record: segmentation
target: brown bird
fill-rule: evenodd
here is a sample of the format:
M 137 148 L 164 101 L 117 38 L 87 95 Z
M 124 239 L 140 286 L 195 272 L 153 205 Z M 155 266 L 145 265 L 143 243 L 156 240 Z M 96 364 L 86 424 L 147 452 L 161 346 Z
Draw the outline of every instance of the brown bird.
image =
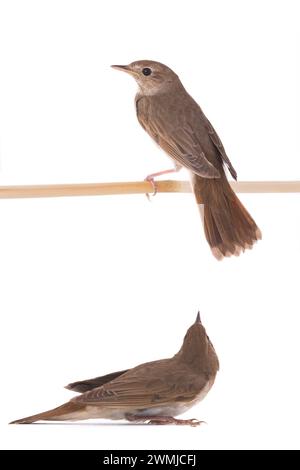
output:
M 238 255 L 247 248 L 252 248 L 253 243 L 261 238 L 261 232 L 254 221 L 230 187 L 224 169 L 225 165 L 235 180 L 237 175 L 214 128 L 204 114 L 200 107 L 186 91 L 176 74 L 168 67 L 161 63 L 147 60 L 133 62 L 128 65 L 112 65 L 113 68 L 126 72 L 133 76 L 139 85 L 139 90 L 135 99 L 137 117 L 142 127 L 175 162 L 175 168 L 151 174 L 145 179 L 151 182 L 156 193 L 154 177 L 177 171 L 184 167 L 190 170 L 193 190 L 197 201 L 204 224 L 205 235 L 215 257 L 220 260 L 225 256 Z
M 218 358 L 202 324 L 198 313 L 195 323 L 188 329 L 181 348 L 177 354 L 171 358 L 142 364 L 134 368 L 117 372 L 100 377 L 70 384 L 65 388 L 84 393 L 73 398 L 68 402 L 54 409 L 15 421 L 9 424 L 27 424 L 39 421 L 55 421 L 84 420 L 92 418 L 100 418 L 116 420 L 123 419 L 134 422 L 146 422 L 150 424 L 171 424 L 196 426 L 202 422 L 194 419 L 185 420 L 173 418 L 187 410 L 204 398 L 214 383 L 219 366 Z

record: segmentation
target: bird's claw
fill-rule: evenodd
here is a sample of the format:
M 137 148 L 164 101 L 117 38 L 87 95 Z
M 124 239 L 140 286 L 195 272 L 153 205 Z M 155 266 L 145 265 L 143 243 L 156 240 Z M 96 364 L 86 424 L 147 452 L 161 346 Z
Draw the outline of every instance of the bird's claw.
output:
M 181 419 L 177 419 L 171 416 L 149 416 L 143 415 L 145 416 L 131 414 L 127 414 L 126 419 L 131 422 L 143 422 L 148 424 L 149 425 L 166 425 L 170 424 L 179 425 L 189 425 L 193 427 L 199 426 L 201 424 L 206 422 L 195 419 L 189 419 L 185 420 Z
M 207 424 L 206 423 L 205 421 L 201 421 L 196 419 L 189 419 L 191 420 L 186 420 L 190 422 L 186 424 L 190 424 L 192 427 L 196 427 L 202 424 L 203 423 Z
M 157 193 L 157 185 L 153 177 L 150 176 L 146 177 L 145 180 L 143 180 L 148 182 L 152 185 L 153 191 L 154 192 L 150 195 L 149 193 L 146 193 L 146 196 L 149 202 L 151 202 L 151 197 L 154 197 Z
M 155 417 L 157 418 L 150 419 L 148 420 L 148 424 L 153 425 L 166 425 L 170 424 L 179 425 L 186 425 L 194 427 L 196 427 L 206 422 L 195 419 L 188 419 L 186 420 L 173 418 L 171 417 Z
M 174 424 L 179 425 L 188 425 L 194 427 L 196 427 L 205 422 L 197 419 L 189 419 L 185 420 L 181 419 L 175 419 Z

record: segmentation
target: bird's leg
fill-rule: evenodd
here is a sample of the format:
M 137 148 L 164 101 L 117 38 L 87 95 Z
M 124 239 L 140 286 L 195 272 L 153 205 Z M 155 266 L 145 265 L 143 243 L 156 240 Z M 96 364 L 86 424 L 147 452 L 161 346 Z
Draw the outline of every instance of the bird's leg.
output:
M 153 188 L 153 191 L 152 196 L 155 196 L 157 192 L 157 188 L 156 181 L 153 179 L 155 178 L 162 175 L 178 172 L 181 168 L 181 166 L 176 164 L 175 163 L 175 167 L 171 169 L 165 170 L 148 175 L 145 179 L 145 181 L 149 181 Z M 150 197 L 149 193 L 146 193 L 146 196 L 150 201 Z
M 173 417 L 169 416 L 162 416 L 148 415 L 140 416 L 142 415 L 127 414 L 125 417 L 128 421 L 133 422 L 147 422 L 147 424 L 156 425 L 165 425 L 169 424 L 182 425 L 189 425 L 195 427 L 199 425 L 204 422 L 196 419 L 191 419 L 185 420 L 181 419 L 177 419 Z

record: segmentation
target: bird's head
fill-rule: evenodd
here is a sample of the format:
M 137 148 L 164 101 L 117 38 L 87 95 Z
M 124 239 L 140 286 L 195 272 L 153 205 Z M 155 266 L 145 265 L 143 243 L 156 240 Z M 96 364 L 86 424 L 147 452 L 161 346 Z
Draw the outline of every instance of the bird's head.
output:
M 186 343 L 187 348 L 188 347 L 192 344 L 196 347 L 205 349 L 207 344 L 208 339 L 205 328 L 202 324 L 200 316 L 200 312 L 198 312 L 196 318 L 195 322 L 191 325 L 186 334 L 184 340 L 183 347 Z
M 181 357 L 183 361 L 191 364 L 202 369 L 207 367 L 208 364 L 214 368 L 214 369 L 218 370 L 219 366 L 218 360 L 213 346 L 211 342 L 201 321 L 200 312 L 198 312 L 196 320 L 188 330 L 184 338 L 183 344 L 180 350 L 177 354 L 177 356 Z
M 134 61 L 128 65 L 112 65 L 113 68 L 119 70 L 126 72 L 133 76 L 138 84 L 142 94 L 147 95 L 153 95 L 159 93 L 163 93 L 180 83 L 178 76 L 167 66 L 158 62 L 147 60 Z

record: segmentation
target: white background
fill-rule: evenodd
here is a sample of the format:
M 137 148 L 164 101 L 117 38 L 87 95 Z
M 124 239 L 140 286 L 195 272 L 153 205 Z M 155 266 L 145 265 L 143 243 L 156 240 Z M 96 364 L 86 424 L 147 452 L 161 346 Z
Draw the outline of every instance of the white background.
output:
M 113 449 L 156 448 L 180 449 L 299 448 L 299 331 L 300 327 L 299 290 L 300 234 L 299 195 L 240 195 L 263 232 L 263 241 L 243 256 L 218 263 L 212 256 L 204 238 L 197 210 L 191 195 L 158 195 L 150 205 L 143 195 L 78 198 L 0 201 L 1 412 L 1 447 L 5 449 L 69 448 Z M 176 70 L 187 89 L 200 104 L 220 135 L 241 180 L 300 180 L 299 149 L 299 77 L 297 73 L 297 1 L 280 1 L 141 1 L 9 0 L 0 2 L 0 125 L 1 159 L 0 185 L 141 180 L 150 172 L 168 168 L 169 162 L 136 122 L 133 101 L 136 85 L 130 77 L 108 68 L 111 63 L 125 63 L 144 58 L 162 61 Z M 151 360 L 172 356 L 199 310 L 220 358 L 221 369 L 214 387 L 205 400 L 186 415 L 208 421 L 201 428 L 138 426 L 102 423 L 7 426 L 8 421 L 60 405 L 73 395 L 62 387 L 68 382 L 100 375 Z

